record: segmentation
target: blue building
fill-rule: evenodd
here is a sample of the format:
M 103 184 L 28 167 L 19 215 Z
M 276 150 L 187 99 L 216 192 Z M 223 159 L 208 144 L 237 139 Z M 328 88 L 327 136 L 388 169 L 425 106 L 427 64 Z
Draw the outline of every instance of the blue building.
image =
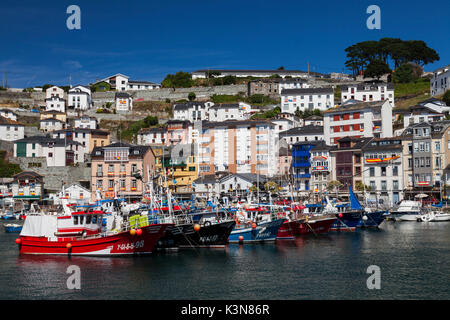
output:
M 299 191 L 309 191 L 311 186 L 310 182 L 311 178 L 311 164 L 310 162 L 311 154 L 310 150 L 315 147 L 318 141 L 306 141 L 297 143 L 292 146 L 292 170 L 294 181 L 294 190 Z

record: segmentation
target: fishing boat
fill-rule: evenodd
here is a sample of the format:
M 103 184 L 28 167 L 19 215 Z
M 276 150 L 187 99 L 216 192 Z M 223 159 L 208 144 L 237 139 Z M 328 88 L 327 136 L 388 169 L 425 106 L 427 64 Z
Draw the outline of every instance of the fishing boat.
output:
M 358 228 L 378 228 L 381 223 L 386 219 L 388 212 L 384 210 L 372 210 L 368 208 L 364 208 L 359 201 L 349 185 L 350 203 L 345 203 L 337 204 L 333 207 L 327 198 L 327 205 L 325 208 L 324 212 L 329 213 L 334 212 L 337 219 L 332 225 L 331 230 L 336 231 L 354 231 Z
M 235 216 L 236 221 L 236 225 L 232 231 L 228 239 L 230 243 L 246 243 L 269 242 L 276 241 L 279 229 L 287 219 L 284 217 L 280 218 L 273 214 L 266 208 L 261 207 L 251 208 L 248 207 L 243 210 L 239 210 Z
M 22 225 L 16 224 L 5 224 L 4 227 L 5 233 L 20 233 L 22 229 Z
M 188 213 L 178 212 L 174 206 L 175 211 L 173 215 L 165 217 L 174 224 L 167 228 L 165 235 L 159 240 L 156 246 L 158 249 L 175 247 L 180 248 L 224 248 L 233 229 L 236 223 L 224 210 L 192 212 Z M 160 212 L 154 212 L 150 216 L 157 220 L 162 216 Z
M 301 210 L 313 208 L 318 208 L 318 206 L 314 204 L 313 205 L 307 204 L 304 206 L 295 206 L 285 215 L 288 220 L 284 222 L 282 226 L 281 226 L 277 235 L 277 239 L 284 240 L 292 239 L 298 236 L 313 234 L 315 235 L 328 233 L 336 219 L 335 215 L 310 214 L 306 214 Z
M 146 254 L 152 253 L 156 243 L 164 234 L 167 227 L 172 225 L 169 223 L 151 223 L 147 220 L 147 224 L 137 227 L 129 223 L 127 217 L 116 212 L 106 215 L 105 211 L 92 208 L 79 212 L 76 207 L 68 203 L 67 198 L 61 198 L 63 212 L 59 214 L 39 214 L 27 215 L 20 236 L 16 241 L 18 245 L 20 254 L 76 255 L 103 256 Z M 105 223 L 106 228 L 102 228 Z

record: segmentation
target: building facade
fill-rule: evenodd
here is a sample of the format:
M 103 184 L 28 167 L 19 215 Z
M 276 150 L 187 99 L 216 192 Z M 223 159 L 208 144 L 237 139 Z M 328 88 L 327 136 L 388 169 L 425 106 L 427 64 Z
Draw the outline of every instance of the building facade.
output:
M 324 140 L 328 145 L 336 144 L 339 139 L 345 137 L 376 137 L 387 138 L 393 136 L 392 119 L 392 107 L 388 100 L 375 102 L 363 102 L 347 104 L 328 110 L 324 112 Z
M 290 113 L 294 114 L 298 110 L 302 111 L 318 109 L 324 111 L 333 107 L 334 107 L 334 92 L 333 88 L 304 88 L 302 89 L 283 89 L 280 94 L 281 96 L 281 111 Z

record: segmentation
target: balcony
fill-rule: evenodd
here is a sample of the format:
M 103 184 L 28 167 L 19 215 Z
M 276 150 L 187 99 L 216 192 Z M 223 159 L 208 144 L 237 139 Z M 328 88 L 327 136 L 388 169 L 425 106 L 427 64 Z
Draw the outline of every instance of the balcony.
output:
M 96 175 L 96 177 L 103 177 L 103 172 L 97 172 Z

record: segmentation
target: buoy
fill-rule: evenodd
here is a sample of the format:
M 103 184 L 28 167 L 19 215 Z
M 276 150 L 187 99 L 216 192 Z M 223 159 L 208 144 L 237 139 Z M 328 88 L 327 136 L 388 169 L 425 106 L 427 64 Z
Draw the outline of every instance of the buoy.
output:
M 19 238 L 16 239 L 16 244 L 21 244 L 21 239 Z
M 362 218 L 364 221 L 368 220 L 368 218 L 365 214 Z
M 135 229 L 131 229 L 130 231 L 130 235 L 134 236 L 136 234 L 136 230 Z
M 241 243 L 244 239 L 244 238 L 241 234 L 239 237 L 239 241 L 241 241 Z
M 256 223 L 252 223 L 252 228 L 255 229 L 256 229 L 257 226 Z
M 142 231 L 143 233 L 142 228 L 141 230 L 140 228 L 136 230 L 136 234 L 139 236 L 142 235 Z
M 200 226 L 199 224 L 195 224 L 194 227 L 194 229 L 197 233 L 199 231 L 201 227 Z
M 343 214 L 341 213 L 339 213 L 339 217 L 342 218 L 343 216 Z
M 66 246 L 69 250 L 72 246 L 72 244 L 71 243 L 67 243 Z

